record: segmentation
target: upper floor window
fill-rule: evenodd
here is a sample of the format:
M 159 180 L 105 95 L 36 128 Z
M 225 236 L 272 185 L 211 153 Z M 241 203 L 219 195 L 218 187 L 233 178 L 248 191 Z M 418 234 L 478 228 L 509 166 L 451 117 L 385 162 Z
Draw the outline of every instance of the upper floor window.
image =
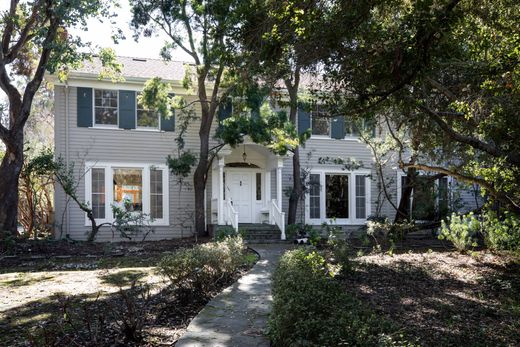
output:
M 95 101 L 94 99 L 95 117 L 95 125 L 118 125 L 118 91 L 116 90 L 95 89 L 94 92 Z
M 137 120 L 137 127 L 144 128 L 155 128 L 155 129 L 159 128 L 159 122 L 160 116 L 158 112 L 150 110 L 145 108 L 143 104 L 139 102 L 139 93 L 137 93 L 137 110 L 136 114 Z
M 356 122 L 345 118 L 345 137 L 358 137 L 361 133 L 361 131 L 366 132 L 371 136 L 375 136 L 375 125 L 373 121 L 362 119 Z
M 330 118 L 328 115 L 328 112 L 325 111 L 321 105 L 315 105 L 311 112 L 311 119 L 312 135 L 323 136 L 330 136 L 331 129 Z

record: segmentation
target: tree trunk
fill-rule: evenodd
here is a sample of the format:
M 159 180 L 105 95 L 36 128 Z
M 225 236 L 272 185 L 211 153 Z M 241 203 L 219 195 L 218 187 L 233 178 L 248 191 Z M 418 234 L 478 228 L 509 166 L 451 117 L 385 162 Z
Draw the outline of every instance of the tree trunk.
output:
M 295 147 L 293 159 L 293 185 L 289 200 L 288 225 L 295 224 L 298 204 L 302 196 L 301 165 L 300 164 L 299 149 Z M 289 120 L 296 126 L 298 107 L 298 91 L 300 76 L 300 67 L 296 66 L 294 74 L 293 81 L 285 80 L 285 84 L 289 94 L 290 100 L 290 109 Z
M 289 200 L 288 225 L 296 223 L 296 219 L 298 204 L 302 196 L 301 168 L 300 165 L 299 150 L 297 147 L 294 152 L 293 161 L 293 186 Z
M 5 230 L 16 236 L 17 232 L 18 196 L 19 178 L 23 164 L 24 157 L 23 148 L 23 129 L 9 136 L 5 142 L 6 146 L 6 152 L 4 157 L 0 166 L 0 176 L 1 180 L 0 189 L 0 230 Z
M 414 184 L 415 186 L 415 178 L 417 175 L 417 170 L 413 168 L 407 168 L 407 174 L 406 185 L 403 187 L 401 197 L 399 203 L 398 209 L 395 216 L 394 223 L 399 223 L 410 219 L 409 210 L 410 212 L 410 199 L 412 195 Z
M 200 148 L 199 160 L 193 176 L 194 184 L 195 210 L 195 230 L 198 236 L 204 236 L 207 234 L 205 217 L 205 191 L 208 168 L 209 144 L 209 140 L 211 128 L 212 117 L 211 117 L 209 108 L 202 105 L 201 120 L 201 124 L 199 132 Z M 205 100 L 202 96 L 200 100 Z

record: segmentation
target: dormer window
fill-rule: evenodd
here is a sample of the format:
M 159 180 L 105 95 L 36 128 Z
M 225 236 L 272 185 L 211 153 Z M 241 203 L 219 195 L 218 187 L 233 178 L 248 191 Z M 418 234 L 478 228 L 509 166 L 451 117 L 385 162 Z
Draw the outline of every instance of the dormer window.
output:
M 94 125 L 113 126 L 118 126 L 118 91 L 116 90 L 94 89 Z

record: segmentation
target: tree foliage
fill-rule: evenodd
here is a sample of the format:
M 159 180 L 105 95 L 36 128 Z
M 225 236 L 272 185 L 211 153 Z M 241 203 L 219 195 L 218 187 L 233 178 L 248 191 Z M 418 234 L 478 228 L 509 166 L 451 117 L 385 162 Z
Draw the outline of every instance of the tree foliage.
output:
M 395 148 L 399 149 L 399 163 L 401 168 L 412 168 L 449 175 L 461 181 L 479 184 L 485 193 L 511 210 L 520 212 L 520 172 L 518 112 L 520 105 L 519 81 L 520 39 L 518 32 L 520 9 L 518 2 L 506 0 L 494 1 L 427 0 L 414 2 L 402 1 L 383 2 L 374 7 L 369 18 L 345 41 L 343 33 L 323 49 L 331 53 L 324 61 L 327 85 L 334 92 L 328 97 L 331 103 L 360 117 L 375 113 L 379 115 Z M 342 26 L 336 25 L 340 32 Z
M 85 55 L 78 49 L 84 45 L 80 39 L 69 34 L 68 30 L 73 27 L 86 28 L 86 19 L 95 16 L 108 16 L 107 2 L 100 0 L 87 0 L 25 1 L 11 0 L 8 8 L 0 14 L 1 43 L 0 52 L 0 87 L 5 94 L 8 101 L 8 113 L 7 122 L 0 123 L 0 138 L 7 149 L 0 165 L 0 175 L 3 179 L 0 188 L 0 228 L 15 234 L 17 229 L 18 181 L 23 163 L 24 149 L 24 127 L 30 115 L 33 101 L 43 79 L 45 72 L 55 73 L 67 66 L 80 63 Z

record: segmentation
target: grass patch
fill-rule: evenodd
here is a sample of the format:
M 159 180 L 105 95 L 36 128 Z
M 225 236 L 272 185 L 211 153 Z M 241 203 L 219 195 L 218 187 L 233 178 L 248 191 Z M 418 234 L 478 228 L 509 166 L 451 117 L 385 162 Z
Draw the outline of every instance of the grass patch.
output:
M 4 279 L 0 281 L 0 286 L 11 287 L 13 288 L 27 286 L 40 282 L 53 279 L 56 276 L 50 275 L 43 275 L 39 276 L 26 273 L 20 273 L 15 276 L 17 277 L 13 279 L 7 278 L 9 279 Z
M 140 281 L 146 274 L 145 272 L 136 270 L 124 270 L 113 273 L 106 274 L 100 276 L 103 283 L 118 287 L 122 287 L 130 285 L 135 282 Z

